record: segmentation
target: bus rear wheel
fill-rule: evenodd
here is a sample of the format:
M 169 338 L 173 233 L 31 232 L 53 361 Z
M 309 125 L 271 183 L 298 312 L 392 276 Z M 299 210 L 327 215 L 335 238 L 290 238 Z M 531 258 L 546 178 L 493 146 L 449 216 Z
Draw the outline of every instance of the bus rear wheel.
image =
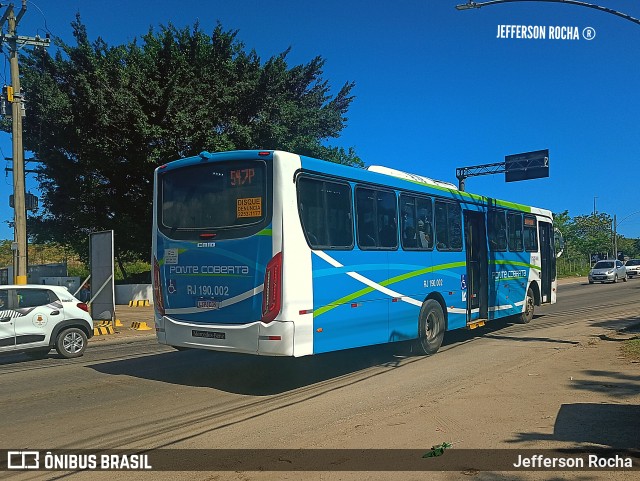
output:
M 415 350 L 418 354 L 425 355 L 432 355 L 436 353 L 442 344 L 445 330 L 445 321 L 443 311 L 441 306 L 436 300 L 430 299 L 423 303 L 420 311 L 419 320 L 418 339 L 414 342 Z
M 533 292 L 530 287 L 527 291 L 525 302 L 525 310 L 521 313 L 519 317 L 519 321 L 524 324 L 528 323 L 533 319 L 534 311 L 534 302 L 535 304 Z

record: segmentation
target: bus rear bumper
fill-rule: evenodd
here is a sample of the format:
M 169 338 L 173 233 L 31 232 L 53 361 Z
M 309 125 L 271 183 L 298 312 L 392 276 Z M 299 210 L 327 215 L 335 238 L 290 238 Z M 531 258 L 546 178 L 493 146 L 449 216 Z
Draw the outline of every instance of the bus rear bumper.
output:
M 293 340 L 294 326 L 292 322 L 273 321 L 267 325 L 260 322 L 236 325 L 225 324 L 217 325 L 192 323 L 180 321 L 164 315 L 163 322 L 164 332 L 157 334 L 159 343 L 180 347 L 273 356 L 293 356 Z

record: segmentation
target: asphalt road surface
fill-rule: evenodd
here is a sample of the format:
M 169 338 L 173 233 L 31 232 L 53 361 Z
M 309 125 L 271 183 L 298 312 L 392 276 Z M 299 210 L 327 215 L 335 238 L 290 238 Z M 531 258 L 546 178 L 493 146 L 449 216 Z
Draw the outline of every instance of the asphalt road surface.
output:
M 126 339 L 119 343 L 91 343 L 81 359 L 63 360 L 52 352 L 46 360 L 30 360 L 22 355 L 0 356 L 0 449 L 131 449 L 137 451 L 152 449 L 264 448 L 291 449 L 426 449 L 441 442 L 452 442 L 452 449 L 533 449 L 590 447 L 621 448 L 640 447 L 640 364 L 627 361 L 619 353 L 620 340 L 639 326 L 640 278 L 612 285 L 561 284 L 556 305 L 537 308 L 534 320 L 528 325 L 499 322 L 474 331 L 449 332 L 437 356 L 415 358 L 396 346 L 365 348 L 302 358 L 266 358 L 201 351 L 178 351 L 156 344 L 155 339 Z M 211 472 L 96 473 L 31 472 L 17 475 L 21 479 L 58 479 L 67 477 L 89 479 L 324 479 L 426 479 L 423 473 L 363 472 L 254 472 L 238 470 Z M 477 479 L 556 479 L 547 472 L 504 474 L 472 470 L 462 473 Z M 624 479 L 624 472 L 589 473 L 581 479 Z M 460 479 L 460 472 L 435 473 L 443 479 Z

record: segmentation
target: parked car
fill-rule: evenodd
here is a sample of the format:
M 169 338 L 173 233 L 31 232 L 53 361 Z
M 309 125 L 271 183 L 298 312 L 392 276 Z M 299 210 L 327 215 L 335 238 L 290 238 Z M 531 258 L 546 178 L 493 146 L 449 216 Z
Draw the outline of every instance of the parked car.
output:
M 589 284 L 596 282 L 611 282 L 616 283 L 620 278 L 625 282 L 627 281 L 627 273 L 625 267 L 621 261 L 612 259 L 610 260 L 603 260 L 599 261 L 593 266 L 588 275 Z
M 87 340 L 93 336 L 93 321 L 88 311 L 88 306 L 73 296 L 65 287 L 38 285 L 0 285 L 0 353 L 23 351 L 32 358 L 45 358 L 51 349 L 55 348 L 59 355 L 66 358 L 82 357 L 87 345 Z
M 627 272 L 627 276 L 631 278 L 631 277 L 640 276 L 640 259 L 630 259 L 626 261 L 625 266 Z

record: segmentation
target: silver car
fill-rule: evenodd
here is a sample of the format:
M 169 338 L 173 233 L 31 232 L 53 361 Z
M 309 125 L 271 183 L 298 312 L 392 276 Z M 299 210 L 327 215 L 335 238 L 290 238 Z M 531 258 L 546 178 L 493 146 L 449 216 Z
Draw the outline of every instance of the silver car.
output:
M 609 282 L 616 283 L 621 278 L 625 283 L 628 277 L 626 269 L 622 262 L 618 260 L 611 259 L 609 260 L 603 260 L 599 261 L 593 266 L 588 275 L 589 284 L 596 282 Z
M 625 266 L 627 272 L 627 276 L 630 278 L 636 276 L 640 276 L 640 259 L 630 259 L 626 261 Z

